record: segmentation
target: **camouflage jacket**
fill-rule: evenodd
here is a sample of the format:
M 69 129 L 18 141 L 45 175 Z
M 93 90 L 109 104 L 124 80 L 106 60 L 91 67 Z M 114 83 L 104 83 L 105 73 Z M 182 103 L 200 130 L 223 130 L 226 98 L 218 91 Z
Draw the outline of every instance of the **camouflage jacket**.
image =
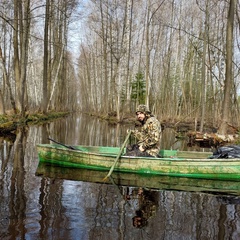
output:
M 160 150 L 160 145 L 161 129 L 161 125 L 159 121 L 153 116 L 151 115 L 146 121 L 142 127 L 140 131 L 136 130 L 133 130 L 132 133 L 136 138 L 138 141 L 138 145 L 143 147 L 146 151 L 148 153 L 153 156 L 157 156 Z

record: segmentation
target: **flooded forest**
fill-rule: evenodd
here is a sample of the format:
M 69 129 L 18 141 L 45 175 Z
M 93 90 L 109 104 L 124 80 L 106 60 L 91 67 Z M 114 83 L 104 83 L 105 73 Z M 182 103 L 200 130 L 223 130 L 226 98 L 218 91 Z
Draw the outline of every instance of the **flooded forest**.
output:
M 108 118 L 113 117 L 120 122 L 134 112 L 137 105 L 143 103 L 149 106 L 159 119 L 168 123 L 185 122 L 196 122 L 198 131 L 202 132 L 207 123 L 216 128 L 219 133 L 226 134 L 230 126 L 238 132 L 239 115 L 240 45 L 239 41 L 240 21 L 240 5 L 238 0 L 221 1 L 217 0 L 160 0 L 133 0 L 116 1 L 102 0 L 52 0 L 39 1 L 35 0 L 11 0 L 0 2 L 0 29 L 1 33 L 0 54 L 0 115 L 17 115 L 24 118 L 33 113 L 64 112 L 72 112 L 79 111 Z
M 51 137 L 63 144 L 91 146 L 120 146 L 123 142 L 138 105 L 145 104 L 166 128 L 162 133 L 161 149 L 192 150 L 185 139 L 176 139 L 176 131 L 180 125 L 196 131 L 200 137 L 212 132 L 222 135 L 239 134 L 240 102 L 240 2 L 235 0 L 53 0 L 0 0 L 0 191 L 0 239 L 138 239 L 239 239 L 240 195 L 239 181 L 219 181 L 200 179 L 170 178 L 166 176 L 152 177 L 131 176 L 133 181 L 121 184 L 119 174 L 113 172 L 114 182 L 102 182 L 105 172 L 72 169 L 40 164 L 36 149 L 37 144 L 49 143 Z M 194 146 L 194 150 L 205 152 L 205 148 Z M 53 117 L 62 116 L 55 121 L 50 121 L 49 114 Z M 1 132 L 7 128 L 11 130 L 7 136 Z M 29 124 L 30 121 L 39 124 Z

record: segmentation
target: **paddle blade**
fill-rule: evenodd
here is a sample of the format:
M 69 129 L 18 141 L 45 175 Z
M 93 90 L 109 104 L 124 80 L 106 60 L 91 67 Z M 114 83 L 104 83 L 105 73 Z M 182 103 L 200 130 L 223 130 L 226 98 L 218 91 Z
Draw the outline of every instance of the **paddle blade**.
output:
M 104 182 L 106 182 L 108 178 L 108 176 L 106 176 L 101 180 Z

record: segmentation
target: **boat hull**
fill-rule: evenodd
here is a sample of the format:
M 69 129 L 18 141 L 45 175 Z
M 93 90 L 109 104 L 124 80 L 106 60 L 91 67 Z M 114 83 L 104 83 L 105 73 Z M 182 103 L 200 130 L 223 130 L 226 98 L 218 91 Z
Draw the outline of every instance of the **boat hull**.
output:
M 168 176 L 193 178 L 206 179 L 212 179 L 227 180 L 240 181 L 240 159 L 210 159 L 206 157 L 210 155 L 210 153 L 205 153 L 203 154 L 195 152 L 189 152 L 186 158 L 182 152 L 173 151 L 171 156 L 171 150 L 167 157 L 159 158 L 130 157 L 126 156 L 121 156 L 114 168 L 114 171 L 119 172 Z M 113 165 L 120 148 L 112 147 L 97 147 L 75 146 L 78 150 L 68 149 L 64 147 L 52 144 L 40 144 L 37 146 L 40 162 L 45 162 L 62 166 L 95 170 L 108 171 Z

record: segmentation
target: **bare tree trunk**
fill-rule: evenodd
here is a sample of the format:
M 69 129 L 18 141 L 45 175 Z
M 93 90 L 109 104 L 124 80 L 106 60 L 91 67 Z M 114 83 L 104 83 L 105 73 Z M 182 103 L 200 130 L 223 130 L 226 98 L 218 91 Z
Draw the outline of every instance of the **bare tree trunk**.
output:
M 51 92 L 49 97 L 49 101 L 47 103 L 47 112 L 50 108 L 50 104 L 52 100 L 54 91 L 56 90 L 55 87 L 56 89 L 56 84 L 58 79 L 58 75 L 60 70 L 60 65 L 61 67 L 64 51 L 64 47 L 63 45 L 62 49 L 58 65 L 57 70 L 54 81 L 53 82 L 53 86 L 51 88 Z
M 43 82 L 42 89 L 43 93 L 42 104 L 42 112 L 45 113 L 47 112 L 48 98 L 48 35 L 49 17 L 49 10 L 50 4 L 49 0 L 46 0 L 45 19 L 44 38 L 44 48 L 43 67 Z
M 145 71 L 146 89 L 146 94 L 145 103 L 148 107 L 149 106 L 149 102 L 150 88 L 149 69 L 150 60 L 149 43 L 149 35 L 150 21 L 149 16 L 150 18 L 150 1 L 148 0 L 147 6 L 146 23 L 146 36 L 145 34 L 146 40 L 146 50 L 145 48 L 146 54 L 146 62 Z
M 26 90 L 27 86 L 26 84 L 27 76 L 28 56 L 29 37 L 30 29 L 30 22 L 31 18 L 30 13 L 30 0 L 26 0 L 23 5 L 24 7 L 24 13 L 23 26 L 22 43 L 21 50 L 22 48 L 21 65 L 21 116 L 25 118 L 25 114 L 27 105 L 27 94 Z
M 2 50 L 0 46 L 0 59 L 2 63 L 3 69 L 3 76 L 6 83 L 8 87 L 10 96 L 10 99 L 12 106 L 13 109 L 15 114 L 17 114 L 17 111 L 15 101 L 13 95 L 11 86 L 5 63 L 5 60 L 2 55 Z M 3 96 L 1 91 L 2 107 L 2 111 L 4 115 L 5 113 L 5 105 L 3 101 Z
M 13 63 L 14 61 L 14 71 L 16 87 L 16 104 L 18 109 L 20 109 L 20 101 L 18 96 L 20 93 L 20 73 L 21 75 L 20 66 L 19 47 L 18 33 L 19 31 L 19 12 L 18 10 L 21 3 L 20 1 L 16 0 L 14 0 L 14 25 L 13 40 L 14 58 Z
M 208 8 L 208 0 L 207 0 L 206 5 L 205 15 L 204 30 L 204 35 L 203 50 L 202 67 L 202 83 L 201 100 L 201 117 L 200 128 L 200 132 L 204 131 L 203 130 L 205 118 L 206 104 L 206 60 L 207 48 L 208 30 L 209 26 L 208 19 L 209 18 L 208 13 L 209 15 Z
M 231 102 L 231 92 L 233 84 L 232 64 L 233 52 L 233 32 L 234 18 L 235 10 L 236 0 L 230 0 L 230 3 L 228 12 L 227 25 L 226 46 L 226 71 L 225 76 L 224 93 L 224 97 L 222 111 L 222 121 L 220 125 L 220 127 L 218 131 L 220 134 L 226 134 L 227 132 L 227 128 L 229 121 L 229 109 Z
M 103 97 L 103 101 L 104 103 L 102 107 L 101 105 L 101 109 L 105 109 L 107 113 L 109 109 L 109 97 L 108 99 L 109 94 L 108 87 L 109 89 L 108 78 L 108 62 L 107 55 L 108 57 L 107 50 L 107 37 L 108 29 L 106 25 L 104 25 L 108 23 L 104 20 L 104 18 L 103 5 L 102 0 L 100 0 L 100 5 L 101 23 L 101 31 L 102 37 L 103 51 L 103 55 L 104 67 L 103 72 L 104 70 L 104 76 L 102 86 L 102 91 L 101 93 Z
M 130 111 L 130 87 L 131 83 L 130 76 L 130 63 L 131 53 L 132 47 L 131 49 L 132 33 L 132 18 L 133 4 L 133 0 L 127 0 L 126 7 L 126 13 L 127 11 L 126 18 L 126 34 L 127 38 L 126 40 L 127 58 L 126 65 L 127 69 L 126 78 L 126 103 L 124 107 L 125 109 L 129 109 Z
M 30 0 L 22 1 L 14 0 L 14 36 L 13 40 L 14 48 L 14 68 L 16 87 L 16 98 L 17 108 L 19 108 L 22 117 L 25 117 L 25 113 L 27 105 L 27 94 L 26 90 L 27 86 L 26 80 L 27 78 L 28 56 L 29 39 L 30 27 L 31 14 L 30 13 Z

